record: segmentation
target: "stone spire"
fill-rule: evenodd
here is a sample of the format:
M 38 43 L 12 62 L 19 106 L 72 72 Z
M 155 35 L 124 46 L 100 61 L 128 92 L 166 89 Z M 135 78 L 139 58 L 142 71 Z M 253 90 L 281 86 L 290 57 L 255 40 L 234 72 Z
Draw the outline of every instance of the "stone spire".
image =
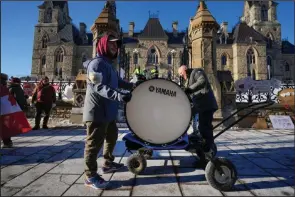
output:
M 99 38 L 106 32 L 112 32 L 118 36 L 119 36 L 120 28 L 119 21 L 116 17 L 116 12 L 115 1 L 113 1 L 107 0 L 107 1 L 102 11 L 98 17 L 95 21 L 91 28 L 91 30 L 93 34 L 93 58 L 96 54 L 96 44 Z
M 204 26 L 215 29 L 219 29 L 219 26 L 215 19 L 210 12 L 207 7 L 206 3 L 202 0 L 200 2 L 195 16 L 192 18 L 191 25 L 193 29 L 198 28 L 202 26 Z

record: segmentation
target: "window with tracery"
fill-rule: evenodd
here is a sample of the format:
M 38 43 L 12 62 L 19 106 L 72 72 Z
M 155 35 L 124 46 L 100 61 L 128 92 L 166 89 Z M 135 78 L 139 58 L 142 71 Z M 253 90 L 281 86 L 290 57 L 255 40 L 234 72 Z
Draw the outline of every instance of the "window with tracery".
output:
M 158 55 L 155 49 L 153 48 L 149 51 L 148 58 L 148 63 L 155 64 L 159 63 L 158 62 Z
M 268 21 L 268 10 L 266 6 L 264 5 L 262 5 L 261 10 L 261 20 L 264 21 Z
M 63 48 L 59 48 L 56 52 L 55 59 L 56 62 L 63 62 L 64 54 L 63 50 L 61 49 Z

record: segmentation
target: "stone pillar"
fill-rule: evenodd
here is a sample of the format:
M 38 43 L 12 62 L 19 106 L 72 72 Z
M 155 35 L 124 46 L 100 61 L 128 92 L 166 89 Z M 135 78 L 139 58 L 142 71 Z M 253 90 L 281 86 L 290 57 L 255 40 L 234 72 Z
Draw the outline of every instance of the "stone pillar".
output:
M 86 79 L 87 77 L 85 73 L 84 75 L 82 70 L 81 69 L 78 75 L 77 75 L 73 89 L 74 99 L 73 107 L 72 108 L 70 121 L 75 124 L 81 124 L 82 122 L 83 111 L 84 103 L 86 92 L 87 86 Z

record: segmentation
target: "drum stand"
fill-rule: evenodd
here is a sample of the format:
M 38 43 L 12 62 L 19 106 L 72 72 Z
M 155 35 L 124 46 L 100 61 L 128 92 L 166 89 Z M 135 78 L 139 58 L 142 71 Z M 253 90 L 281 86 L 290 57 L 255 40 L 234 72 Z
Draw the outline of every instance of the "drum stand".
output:
M 188 143 L 186 148 L 183 149 L 187 151 L 197 155 L 200 159 L 203 168 L 205 168 L 205 176 L 209 184 L 214 188 L 221 191 L 228 191 L 232 189 L 237 179 L 237 172 L 236 168 L 233 163 L 229 160 L 225 158 L 221 157 L 216 157 L 217 147 L 214 143 L 212 157 L 206 157 L 203 148 L 203 139 L 197 135 L 189 137 Z M 147 166 L 147 159 L 151 159 L 153 154 L 153 148 L 143 146 L 134 142 L 131 142 L 123 138 L 125 140 L 126 150 L 131 153 L 127 161 L 127 166 L 129 171 L 137 175 L 143 172 Z M 255 103 L 248 106 L 240 109 L 225 119 L 214 127 L 213 130 L 215 129 L 231 118 L 239 112 L 246 109 L 250 107 L 258 106 L 250 111 L 234 122 L 225 128 L 221 130 L 218 134 L 214 136 L 214 140 L 215 139 L 226 131 L 233 126 L 245 118 L 252 113 L 258 110 L 269 106 L 275 103 L 273 102 L 266 102 L 262 103 Z M 134 154 L 132 150 L 137 150 Z M 168 146 L 165 150 L 169 150 Z

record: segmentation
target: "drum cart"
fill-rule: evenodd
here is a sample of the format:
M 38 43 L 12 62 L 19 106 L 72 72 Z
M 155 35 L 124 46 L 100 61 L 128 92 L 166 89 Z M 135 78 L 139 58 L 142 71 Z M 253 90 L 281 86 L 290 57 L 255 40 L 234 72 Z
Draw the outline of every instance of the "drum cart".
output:
M 151 159 L 153 154 L 153 150 L 185 150 L 192 153 L 197 155 L 199 158 L 201 163 L 205 170 L 205 176 L 209 184 L 214 188 L 221 191 L 228 191 L 232 189 L 238 177 L 236 168 L 233 163 L 229 160 L 225 158 L 221 157 L 216 157 L 217 151 L 216 145 L 212 158 L 206 158 L 202 148 L 203 139 L 199 138 L 199 140 L 193 139 L 195 140 L 189 139 L 187 134 L 178 139 L 179 143 L 172 146 L 167 146 L 163 145 L 160 147 L 156 147 L 147 143 L 143 142 L 138 139 L 134 133 L 131 132 L 124 136 L 123 140 L 125 141 L 126 150 L 131 153 L 127 160 L 127 166 L 129 171 L 137 175 L 141 174 L 147 166 L 147 159 Z M 234 113 L 215 126 L 213 129 L 215 129 L 231 118 L 239 112 L 247 108 L 256 106 L 250 111 L 228 126 L 220 131 L 219 133 L 214 136 L 214 140 L 219 136 L 225 132 L 230 128 L 254 112 L 274 104 L 274 102 L 265 102 L 263 103 L 255 103 L 247 106 L 238 110 Z M 193 122 L 191 120 L 190 124 Z

